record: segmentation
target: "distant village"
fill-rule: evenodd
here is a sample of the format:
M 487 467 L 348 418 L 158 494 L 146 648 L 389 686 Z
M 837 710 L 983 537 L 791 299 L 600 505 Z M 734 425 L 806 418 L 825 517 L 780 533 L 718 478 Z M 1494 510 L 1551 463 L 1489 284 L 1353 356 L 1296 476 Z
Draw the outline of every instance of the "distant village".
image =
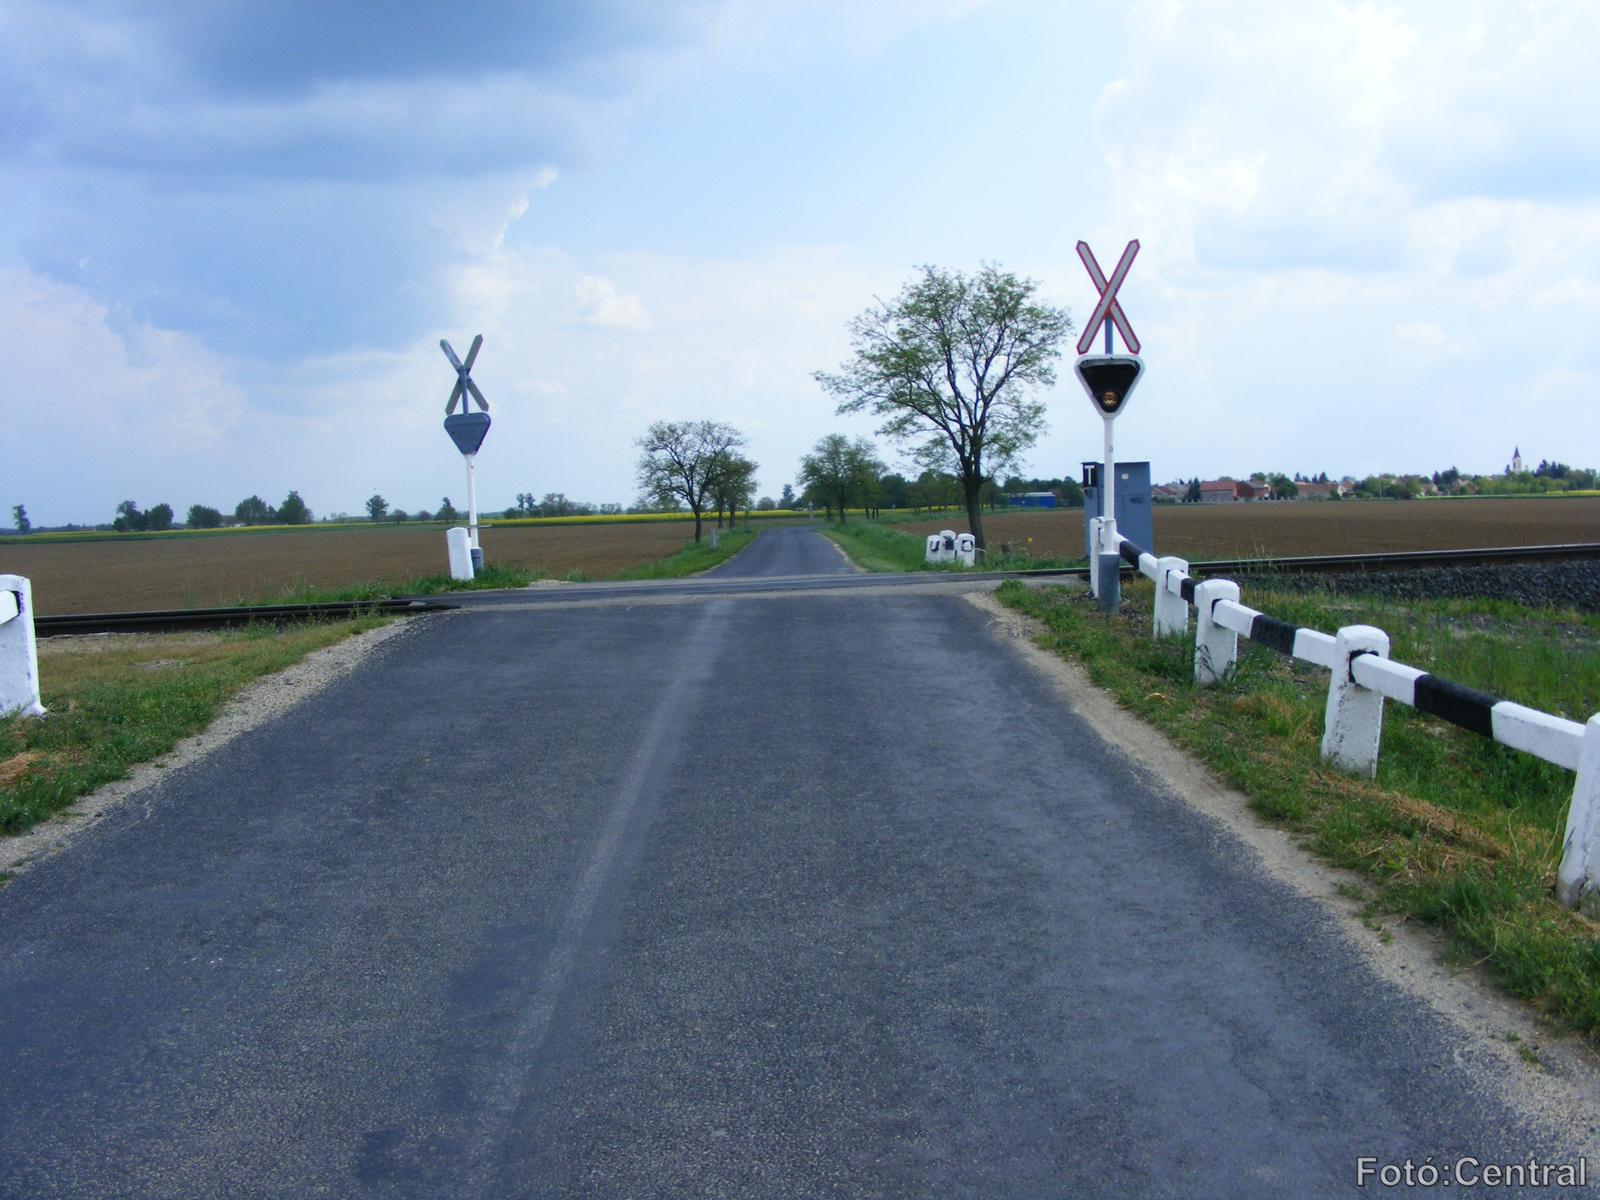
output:
M 1580 469 L 1545 460 L 1530 468 L 1516 447 L 1502 474 L 1472 476 L 1453 467 L 1430 474 L 1384 474 L 1334 479 L 1325 474 L 1311 475 L 1256 472 L 1245 478 L 1181 479 L 1150 487 L 1153 503 L 1227 504 L 1286 501 L 1331 501 L 1347 499 L 1409 500 L 1449 496 L 1530 495 L 1600 490 L 1600 474 L 1593 468 Z M 1082 485 L 1069 478 L 1056 480 L 1007 480 L 1002 489 L 1011 505 L 1030 507 L 1073 507 L 1083 504 Z
M 1561 463 L 1541 460 L 1536 467 L 1527 468 L 1517 447 L 1503 473 L 1496 475 L 1466 475 L 1454 467 L 1431 474 L 1370 475 L 1359 480 L 1349 475 L 1336 480 L 1324 473 L 1313 477 L 1256 472 L 1246 479 L 1180 480 L 1152 487 L 1153 502 L 1218 504 L 1278 500 L 1321 501 L 1349 498 L 1406 500 L 1442 496 L 1532 494 L 1595 490 L 1600 484 L 1595 469 L 1576 469 Z

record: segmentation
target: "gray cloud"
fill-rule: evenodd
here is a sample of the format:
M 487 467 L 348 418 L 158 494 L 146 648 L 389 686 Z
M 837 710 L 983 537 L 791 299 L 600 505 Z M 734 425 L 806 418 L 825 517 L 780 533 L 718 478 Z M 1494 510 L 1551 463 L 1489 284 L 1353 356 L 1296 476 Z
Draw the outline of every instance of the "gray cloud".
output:
M 580 159 L 607 124 L 607 105 L 624 97 L 655 60 L 699 36 L 717 9 L 716 0 L 607 0 L 581 5 L 492 0 L 446 5 L 409 0 L 331 5 L 304 0 L 215 3 L 208 0 L 41 3 L 16 0 L 5 9 L 0 32 L 0 97 L 11 119 L 0 124 L 0 154 L 13 161 L 201 179 L 242 175 L 323 178 L 392 178 L 421 173 L 473 174 L 537 162 Z

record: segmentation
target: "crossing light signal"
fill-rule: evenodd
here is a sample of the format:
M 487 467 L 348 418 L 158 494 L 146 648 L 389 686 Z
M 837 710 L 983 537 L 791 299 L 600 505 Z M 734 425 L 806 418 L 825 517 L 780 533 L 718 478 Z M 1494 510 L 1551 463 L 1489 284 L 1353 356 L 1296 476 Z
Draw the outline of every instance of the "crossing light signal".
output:
M 1099 355 L 1080 357 L 1075 364 L 1075 372 L 1097 410 L 1105 417 L 1114 417 L 1123 409 L 1142 375 L 1143 363 L 1137 355 Z

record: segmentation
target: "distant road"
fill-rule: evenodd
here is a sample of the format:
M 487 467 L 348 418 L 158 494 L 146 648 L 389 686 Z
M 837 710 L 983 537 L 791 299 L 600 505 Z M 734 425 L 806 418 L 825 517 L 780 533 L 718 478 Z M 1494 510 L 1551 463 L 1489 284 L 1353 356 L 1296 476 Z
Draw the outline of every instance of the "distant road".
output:
M 954 583 L 868 587 L 814 531 L 773 529 L 713 575 L 676 584 L 536 589 L 474 598 L 475 608 L 420 621 L 326 690 L 147 791 L 0 890 L 0 1197 L 1007 1197 L 1272 1197 L 1356 1194 L 1357 1155 L 1508 1162 L 1566 1152 L 1485 1090 L 1478 1048 L 1450 1022 L 1379 975 L 1321 907 L 1267 873 L 1248 848 L 1101 740 Z M 799 567 L 829 573 L 792 594 L 760 587 Z
M 742 578 L 784 576 L 832 576 L 858 573 L 831 541 L 805 526 L 795 526 L 764 530 L 744 550 L 704 574 L 701 578 Z

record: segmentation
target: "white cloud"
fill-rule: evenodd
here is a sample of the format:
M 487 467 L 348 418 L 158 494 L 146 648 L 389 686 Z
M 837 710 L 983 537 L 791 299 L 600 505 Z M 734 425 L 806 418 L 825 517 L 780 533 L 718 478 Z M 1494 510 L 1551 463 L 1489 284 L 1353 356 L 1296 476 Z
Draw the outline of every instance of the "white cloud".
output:
M 632 293 L 618 294 L 612 282 L 604 277 L 585 276 L 574 286 L 574 293 L 580 307 L 586 312 L 588 321 L 594 325 L 606 328 L 643 331 L 652 328 L 652 323 L 638 296 Z
M 1600 173 L 1594 170 L 1600 79 L 1590 67 L 1599 31 L 1592 5 L 1143 0 L 1129 13 L 1130 70 L 1101 96 L 1097 127 L 1111 167 L 1111 216 L 1095 244 L 1137 234 L 1146 248 L 1123 297 L 1155 368 L 1140 392 L 1147 413 L 1170 372 L 1169 421 L 1147 430 L 1149 454 L 1181 470 L 1208 471 L 1213 463 L 1337 470 L 1419 468 L 1453 459 L 1481 470 L 1500 467 L 1507 443 L 1559 446 L 1567 458 L 1600 463 L 1600 430 L 1582 414 L 1593 409 L 1600 372 Z M 1537 167 L 1518 159 L 1521 132 L 1528 132 Z

